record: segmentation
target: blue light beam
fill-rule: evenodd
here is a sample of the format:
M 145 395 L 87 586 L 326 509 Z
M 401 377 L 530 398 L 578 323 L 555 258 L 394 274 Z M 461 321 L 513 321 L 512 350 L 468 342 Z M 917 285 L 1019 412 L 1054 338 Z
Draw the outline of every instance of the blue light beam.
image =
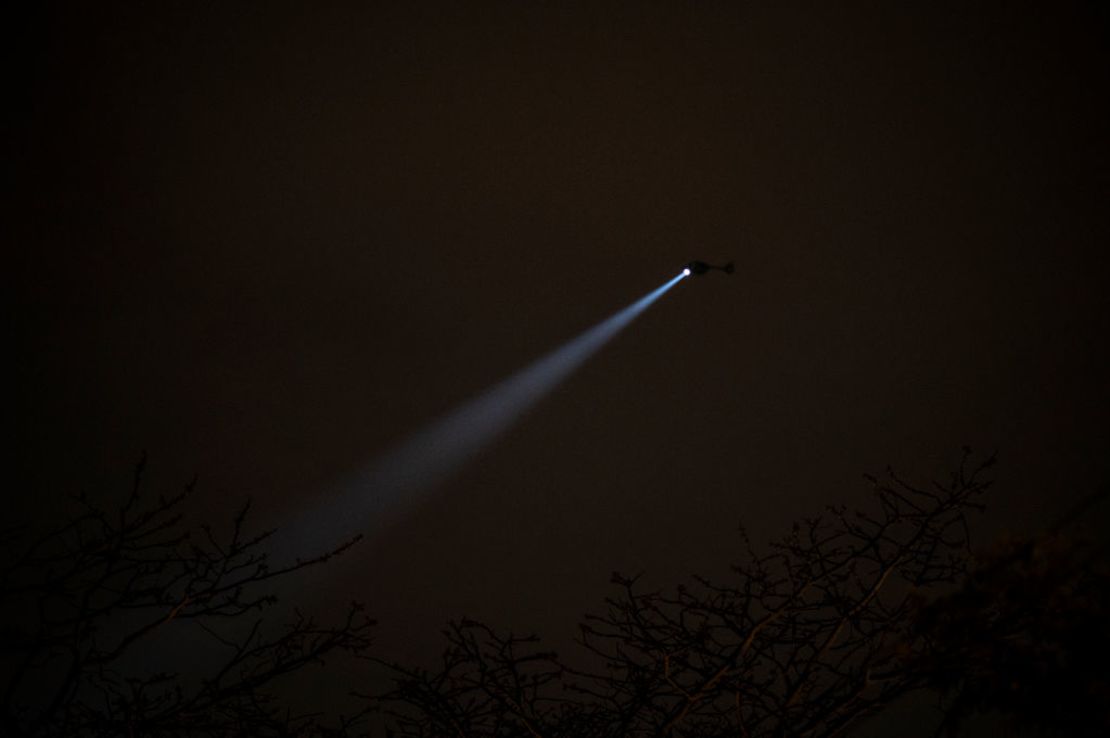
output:
M 315 512 L 296 522 L 298 544 L 312 541 L 324 546 L 333 545 L 342 537 L 352 535 L 371 525 L 380 529 L 391 518 L 402 514 L 420 500 L 421 494 L 443 482 L 510 428 L 518 419 L 675 285 L 689 276 L 689 270 L 685 270 L 664 284 L 425 428 L 382 455 L 340 489 L 335 497 L 323 503 Z

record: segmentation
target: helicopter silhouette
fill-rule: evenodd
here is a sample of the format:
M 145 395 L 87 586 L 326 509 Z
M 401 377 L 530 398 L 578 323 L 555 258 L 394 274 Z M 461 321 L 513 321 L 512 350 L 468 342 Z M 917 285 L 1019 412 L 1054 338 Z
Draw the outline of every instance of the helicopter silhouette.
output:
M 734 265 L 731 261 L 722 266 L 712 265 L 702 261 L 691 261 L 686 265 L 684 270 L 687 275 L 692 274 L 697 276 L 701 276 L 712 270 L 717 270 L 729 274 L 734 273 Z

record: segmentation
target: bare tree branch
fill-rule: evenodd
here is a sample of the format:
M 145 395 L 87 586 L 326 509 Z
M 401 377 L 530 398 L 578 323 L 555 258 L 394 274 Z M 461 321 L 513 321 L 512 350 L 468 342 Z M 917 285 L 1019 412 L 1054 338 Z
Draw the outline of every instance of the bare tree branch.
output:
M 966 573 L 970 554 L 965 516 L 988 485 L 981 476 L 992 460 L 972 466 L 967 455 L 947 483 L 919 489 L 890 472 L 885 479 L 870 478 L 876 505 L 865 512 L 831 507 L 822 515 L 798 521 L 789 535 L 760 552 L 744 537 L 746 559 L 734 566 L 731 581 L 720 583 L 701 578 L 669 592 L 640 590 L 636 577 L 613 576 L 617 591 L 601 613 L 586 616 L 579 639 L 592 664 L 574 668 L 538 648 L 535 639 L 501 635 L 487 626 L 469 621 L 451 624 L 442 668 L 431 673 L 393 665 L 397 688 L 376 698 L 392 717 L 397 736 L 455 735 L 460 736 L 836 736 L 902 694 L 925 684 L 920 672 L 909 666 L 925 642 L 911 624 L 925 594 L 952 588 Z
M 247 533 L 248 503 L 238 511 L 226 536 L 202 525 L 199 536 L 183 527 L 181 511 L 193 484 L 178 494 L 149 501 L 141 491 L 145 457 L 138 462 L 129 495 L 112 514 L 79 497 L 77 513 L 61 525 L 28 540 L 0 571 L 0 603 L 10 624 L 2 633 L 4 680 L 0 696 L 0 723 L 18 734 L 50 736 L 139 735 L 155 736 L 244 734 L 323 735 L 325 726 L 316 715 L 292 715 L 269 692 L 278 681 L 333 654 L 365 655 L 373 622 L 354 604 L 337 624 L 323 625 L 299 613 L 281 628 L 266 628 L 258 616 L 277 600 L 266 585 L 295 572 L 325 563 L 357 542 L 355 538 L 317 556 L 271 568 L 265 548 L 273 531 Z M 134 666 L 139 649 L 158 648 L 156 637 L 168 628 L 181 628 L 190 623 L 211 640 L 212 675 L 195 679 L 177 672 L 145 673 Z M 344 732 L 355 729 L 351 721 L 340 721 Z

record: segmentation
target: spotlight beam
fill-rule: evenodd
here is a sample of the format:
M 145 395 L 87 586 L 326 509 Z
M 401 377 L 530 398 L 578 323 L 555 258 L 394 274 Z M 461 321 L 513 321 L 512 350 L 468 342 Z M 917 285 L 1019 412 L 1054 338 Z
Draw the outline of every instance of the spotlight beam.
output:
M 685 269 L 667 282 L 428 426 L 384 454 L 340 488 L 332 498 L 320 501 L 316 509 L 294 523 L 298 548 L 310 541 L 325 546 L 371 527 L 380 528 L 418 502 L 425 491 L 443 482 L 504 433 L 524 414 L 675 285 L 689 276 L 689 269 Z

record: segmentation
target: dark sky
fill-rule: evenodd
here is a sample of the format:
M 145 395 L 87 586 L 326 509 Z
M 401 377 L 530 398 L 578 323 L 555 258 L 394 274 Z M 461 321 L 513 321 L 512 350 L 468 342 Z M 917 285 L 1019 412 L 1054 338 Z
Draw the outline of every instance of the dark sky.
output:
M 149 451 L 151 487 L 168 492 L 199 473 L 199 500 L 217 515 L 248 494 L 267 515 L 296 515 L 387 446 L 671 277 L 688 259 L 736 260 L 739 273 L 683 283 L 420 509 L 316 582 L 313 597 L 363 598 L 382 621 L 383 640 L 400 653 L 425 654 L 445 618 L 465 614 L 566 638 L 580 613 L 599 604 L 612 570 L 647 571 L 659 583 L 723 570 L 734 554 L 738 524 L 772 535 L 798 514 L 865 499 L 860 474 L 893 465 L 915 480 L 942 476 L 966 445 L 1001 456 L 986 531 L 1037 529 L 1110 475 L 1108 308 L 1107 16 L 1097 2 L 977 3 L 219 3 L 49 4 L 22 30 L 11 155 L 17 188 L 8 291 L 14 300 L 17 515 L 43 509 L 69 491 L 122 486 L 140 449 Z

